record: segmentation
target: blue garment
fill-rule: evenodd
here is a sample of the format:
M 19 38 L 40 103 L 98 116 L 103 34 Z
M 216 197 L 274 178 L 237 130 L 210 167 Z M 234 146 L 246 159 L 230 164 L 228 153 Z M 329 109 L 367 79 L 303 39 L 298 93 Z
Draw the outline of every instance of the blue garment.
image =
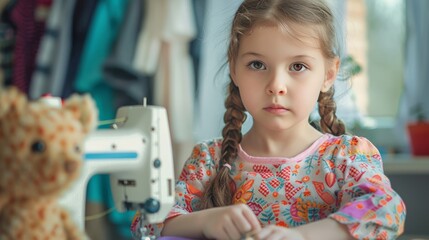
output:
M 66 75 L 64 81 L 64 85 L 62 91 L 62 98 L 66 98 L 71 95 L 74 91 L 74 81 L 76 78 L 77 71 L 83 50 L 87 34 L 90 27 L 92 17 L 95 11 L 98 4 L 98 0 L 77 0 L 73 14 L 72 22 L 71 37 L 71 46 L 70 55 L 68 61 L 68 66 Z
M 90 93 L 96 102 L 99 112 L 99 116 L 100 120 L 113 119 L 116 111 L 113 107 L 113 90 L 107 83 L 104 78 L 102 72 L 102 67 L 103 63 L 109 54 L 114 42 L 117 37 L 119 28 L 120 28 L 128 2 L 123 0 L 99 0 L 98 4 L 93 14 L 91 23 L 88 30 L 74 84 L 75 91 Z M 110 187 L 109 179 L 107 175 L 96 175 L 89 181 L 87 192 L 87 201 L 103 202 L 109 208 L 113 207 L 113 202 Z M 114 211 L 109 215 L 109 219 L 119 230 L 121 235 L 125 237 L 131 237 L 129 230 L 129 225 L 132 218 L 132 213 L 125 214 Z

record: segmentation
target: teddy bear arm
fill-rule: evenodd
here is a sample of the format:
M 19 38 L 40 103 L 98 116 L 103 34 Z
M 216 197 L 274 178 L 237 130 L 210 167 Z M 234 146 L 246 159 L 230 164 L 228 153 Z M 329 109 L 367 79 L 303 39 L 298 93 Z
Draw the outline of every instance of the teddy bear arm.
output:
M 90 238 L 82 231 L 81 231 L 70 216 L 68 212 L 64 209 L 61 209 L 61 216 L 63 223 L 64 228 L 66 232 L 67 238 L 67 240 L 89 240 Z

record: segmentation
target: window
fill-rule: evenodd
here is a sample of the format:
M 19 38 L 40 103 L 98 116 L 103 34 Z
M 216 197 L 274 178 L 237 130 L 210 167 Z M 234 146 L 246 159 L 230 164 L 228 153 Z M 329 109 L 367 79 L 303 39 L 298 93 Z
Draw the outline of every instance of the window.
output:
M 363 116 L 375 118 L 392 118 L 396 117 L 400 96 L 402 92 L 404 57 L 405 21 L 404 17 L 405 13 L 404 0 L 379 0 L 375 1 L 367 0 L 348 0 L 346 8 L 346 31 L 347 53 L 353 57 L 362 68 L 362 72 L 352 78 L 352 87 L 356 102 L 357 107 Z
M 347 55 L 351 56 L 362 68 L 361 72 L 351 78 L 351 92 L 357 109 L 361 116 L 358 122 L 350 126 L 353 133 L 370 139 L 379 149 L 381 153 L 397 152 L 401 148 L 395 130 L 399 103 L 403 88 L 405 40 L 405 0 L 348 0 L 345 7 L 345 32 Z

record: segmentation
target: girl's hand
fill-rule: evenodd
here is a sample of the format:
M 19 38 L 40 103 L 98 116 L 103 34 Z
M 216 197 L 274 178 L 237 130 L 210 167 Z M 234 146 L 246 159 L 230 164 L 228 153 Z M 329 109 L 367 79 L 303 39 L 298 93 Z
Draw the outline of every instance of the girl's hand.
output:
M 271 240 L 301 240 L 305 240 L 304 236 L 297 230 L 296 229 L 277 226 L 273 225 L 269 225 L 261 229 L 260 231 L 253 235 L 253 239 L 262 240 L 268 239 Z
M 251 209 L 247 205 L 243 204 L 234 205 L 223 207 L 209 209 L 207 211 L 205 226 L 203 230 L 203 234 L 206 238 L 213 239 L 230 239 L 237 240 L 241 238 L 245 233 L 252 231 L 258 231 L 261 229 L 260 224 L 257 218 Z

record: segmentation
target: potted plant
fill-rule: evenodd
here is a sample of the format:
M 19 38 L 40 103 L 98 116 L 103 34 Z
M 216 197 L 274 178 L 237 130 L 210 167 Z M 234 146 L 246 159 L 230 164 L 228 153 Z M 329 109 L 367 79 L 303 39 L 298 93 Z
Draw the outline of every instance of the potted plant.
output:
M 410 142 L 411 151 L 413 155 L 418 156 L 425 156 L 429 155 L 429 122 L 426 120 L 424 112 L 421 106 L 422 105 L 418 105 L 414 108 L 413 112 L 416 116 L 416 121 L 407 123 L 407 126 Z

